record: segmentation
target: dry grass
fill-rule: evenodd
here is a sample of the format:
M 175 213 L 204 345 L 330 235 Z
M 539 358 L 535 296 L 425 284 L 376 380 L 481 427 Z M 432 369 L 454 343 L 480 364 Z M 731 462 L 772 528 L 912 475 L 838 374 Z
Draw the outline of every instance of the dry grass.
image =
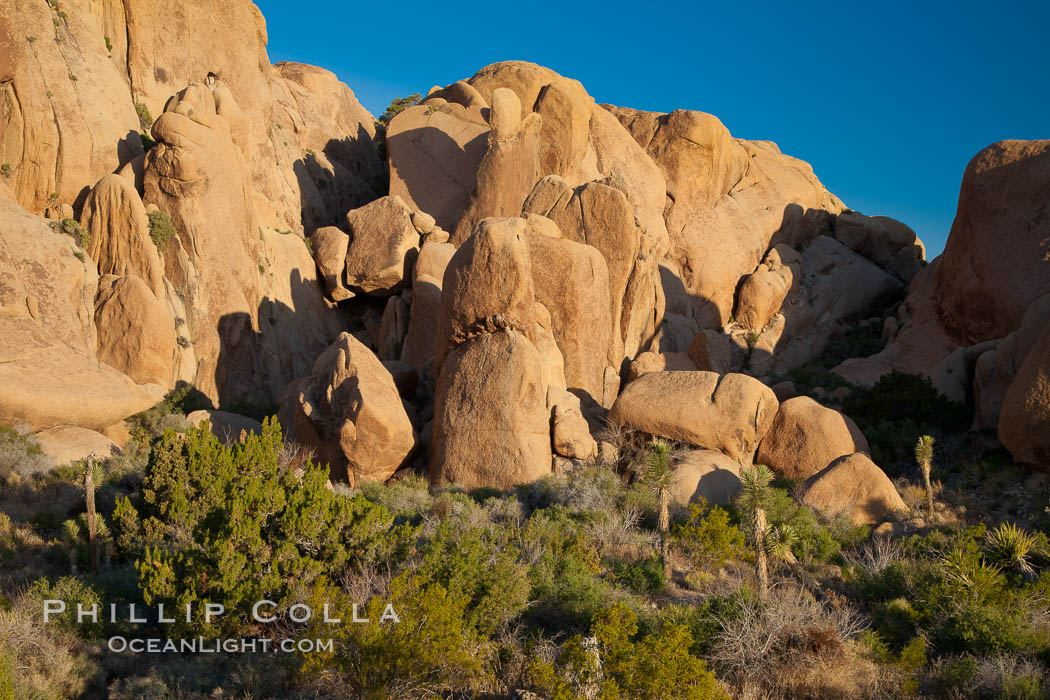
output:
M 835 607 L 818 602 L 804 590 L 785 583 L 772 589 L 765 604 L 747 602 L 736 616 L 717 618 L 721 631 L 719 640 L 709 655 L 710 664 L 745 697 L 762 697 L 755 694 L 759 688 L 774 696 L 779 695 L 786 672 L 819 661 L 843 664 L 847 643 L 866 627 L 868 621 L 845 604 Z
M 79 649 L 79 643 L 75 636 L 53 625 L 45 627 L 35 597 L 23 594 L 16 597 L 7 610 L 0 610 L 0 651 L 9 670 L 15 698 L 75 697 L 83 693 L 93 673 L 93 664 Z

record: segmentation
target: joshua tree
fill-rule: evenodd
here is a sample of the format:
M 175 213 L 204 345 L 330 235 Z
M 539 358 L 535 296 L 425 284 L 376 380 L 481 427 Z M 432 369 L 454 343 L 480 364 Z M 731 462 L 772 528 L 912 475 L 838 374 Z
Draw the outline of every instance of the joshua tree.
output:
M 772 493 L 770 486 L 773 479 L 773 472 L 766 465 L 758 465 L 753 468 L 742 470 L 741 475 L 742 490 L 738 498 L 738 504 L 741 510 L 751 518 L 752 533 L 755 549 L 757 574 L 760 598 L 766 598 L 769 582 L 768 574 L 766 537 L 767 529 L 766 511 L 770 504 Z M 778 534 L 778 540 L 784 539 Z M 778 544 L 778 551 L 782 547 Z
M 672 473 L 670 466 L 671 444 L 665 440 L 657 438 L 648 443 L 647 466 L 645 481 L 656 497 L 658 513 L 658 527 L 661 539 L 661 554 L 663 562 L 665 577 L 670 578 L 670 564 L 668 559 L 667 538 L 669 527 L 669 510 Z
M 923 435 L 919 439 L 915 447 L 915 458 L 923 474 L 927 505 L 928 515 L 932 523 L 933 513 L 933 496 L 930 476 L 934 451 L 934 438 L 928 435 Z

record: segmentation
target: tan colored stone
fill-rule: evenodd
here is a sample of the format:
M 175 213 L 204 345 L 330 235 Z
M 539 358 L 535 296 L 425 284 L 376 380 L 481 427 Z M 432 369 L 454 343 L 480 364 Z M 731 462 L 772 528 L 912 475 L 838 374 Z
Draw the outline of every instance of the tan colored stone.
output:
M 319 460 L 330 465 L 334 477 L 345 478 L 353 485 L 362 481 L 385 481 L 409 460 L 416 447 L 416 435 L 392 376 L 376 356 L 350 334 L 343 333 L 315 362 L 313 375 L 308 382 L 299 385 L 299 391 L 286 393 L 286 399 L 294 404 L 294 440 L 315 449 Z
M 766 465 L 788 478 L 807 478 L 821 471 L 831 463 L 842 456 L 858 453 L 870 454 L 870 449 L 864 435 L 849 417 L 837 411 L 823 406 L 805 395 L 783 400 L 770 428 L 760 444 L 755 461 Z
M 434 217 L 439 227 L 452 231 L 475 190 L 477 169 L 488 148 L 488 125 L 465 120 L 438 109 L 433 110 L 427 106 L 417 106 L 406 109 L 392 119 L 387 128 L 387 144 L 390 167 L 390 194 L 401 197 L 412 209 L 426 211 Z
M 344 284 L 346 264 L 350 242 L 350 237 L 337 227 L 329 226 L 317 229 L 311 237 L 314 257 L 330 297 L 337 302 L 353 297 L 354 293 L 347 289 Z
M 583 415 L 579 398 L 567 391 L 560 391 L 553 401 L 552 432 L 552 441 L 554 453 L 572 459 L 591 461 L 597 459 L 598 449 L 597 443 L 591 435 L 587 420 Z
M 542 384 L 539 354 L 527 337 L 512 329 L 500 329 L 474 337 L 458 345 L 449 355 L 441 369 L 436 392 L 433 442 L 431 451 L 430 474 L 432 483 L 454 483 L 468 489 L 484 486 L 506 488 L 531 481 L 551 473 L 552 463 L 550 417 Z
M 61 425 L 73 425 L 98 430 L 152 406 L 162 399 L 166 388 L 156 385 L 140 386 L 116 370 L 95 360 L 97 336 L 94 320 L 94 301 L 98 280 L 95 264 L 84 256 L 70 237 L 54 232 L 45 220 L 25 213 L 10 197 L 0 197 L 0 294 L 0 382 L 0 423 L 25 423 L 38 430 Z
M 512 219 L 487 219 L 481 222 L 475 232 L 453 255 L 444 273 L 436 350 L 436 367 L 438 376 L 445 356 L 456 345 L 478 334 L 499 329 L 514 329 L 530 337 L 534 327 L 532 274 L 528 251 L 528 226 L 523 218 Z
M 98 432 L 75 426 L 60 426 L 41 431 L 33 436 L 40 444 L 42 450 L 55 466 L 69 465 L 88 459 L 102 460 L 122 454 L 121 449 L 110 439 Z
M 699 369 L 687 352 L 665 352 L 661 353 L 645 352 L 640 354 L 630 364 L 627 381 L 631 382 L 643 375 L 650 372 L 671 371 L 694 371 Z
M 1017 462 L 1050 471 L 1050 325 L 1047 325 L 1021 365 L 1009 387 L 1002 405 L 998 432 L 1000 440 Z
M 1050 294 L 1034 303 L 1026 310 L 1019 329 L 995 344 L 994 348 L 985 351 L 976 361 L 973 374 L 973 390 L 975 409 L 974 427 L 981 430 L 997 428 L 1002 404 L 1009 387 L 1021 366 L 1030 353 L 1043 329 L 1050 325 Z
M 604 368 L 619 361 L 611 336 L 612 324 L 607 300 L 608 274 L 604 258 L 593 247 L 567 240 L 536 233 L 536 222 L 543 217 L 529 215 L 527 243 L 535 299 L 550 311 L 553 333 L 565 362 L 565 381 L 570 389 L 586 392 L 595 402 L 600 403 L 604 385 Z
M 100 275 L 135 276 L 142 280 L 158 300 L 164 297 L 163 266 L 157 249 L 149 235 L 149 223 L 144 206 L 139 195 L 128 181 L 117 175 L 110 174 L 103 177 L 92 189 L 85 200 L 81 220 L 82 227 L 92 236 L 88 254 L 97 262 Z
M 420 244 L 419 235 L 412 224 L 410 217 L 411 211 L 398 196 L 387 196 L 347 213 L 347 223 L 351 231 L 351 241 L 346 258 L 346 283 L 349 288 L 373 295 L 387 295 L 399 290 L 410 277 Z
M 717 450 L 689 450 L 677 462 L 672 477 L 671 497 L 674 501 L 683 505 L 701 502 L 701 498 L 707 504 L 723 506 L 729 505 L 741 489 L 740 474 L 740 464 Z
M 422 375 L 433 378 L 438 324 L 441 308 L 441 288 L 445 269 L 456 251 L 455 247 L 447 243 L 436 243 L 429 240 L 422 245 L 413 273 L 412 300 L 409 315 L 409 321 L 401 356 L 401 360 L 411 365 Z
M 823 470 L 806 480 L 803 503 L 829 515 L 845 514 L 857 525 L 875 525 L 888 520 L 895 520 L 908 510 L 889 478 L 866 455 L 858 453 L 840 458 Z
M 1046 205 L 1046 193 L 1050 185 L 1050 140 L 1036 141 L 1000 141 L 979 152 L 970 162 L 963 176 L 957 213 L 936 273 L 936 297 L 943 323 L 963 345 L 1002 337 L 1018 328 L 1025 310 L 1030 304 L 1050 292 L 1050 268 L 1046 264 L 1050 243 L 1046 233 L 1050 218 Z
M 97 356 L 99 360 L 119 370 L 140 384 L 156 384 L 168 388 L 173 387 L 176 350 L 176 334 L 174 321 L 161 301 L 155 297 L 145 282 L 133 275 L 118 277 L 108 275 L 100 280 L 98 294 L 95 305 L 95 323 L 98 330 L 98 343 Z
M 770 252 L 756 271 L 747 277 L 741 286 L 736 305 L 735 319 L 746 328 L 753 331 L 761 331 L 778 311 L 800 275 L 800 268 L 798 255 L 793 249 L 781 244 Z
M 609 422 L 707 449 L 719 450 L 740 462 L 749 462 L 772 423 L 779 403 L 772 391 L 756 379 L 740 374 L 720 374 L 704 371 L 667 371 L 647 373 L 627 385 L 613 405 L 609 415 Z
M 105 31 L 99 17 L 75 5 L 52 8 L 48 3 L 26 3 L 21 0 L 0 1 L 0 44 L 4 47 L 0 70 L 0 160 L 11 167 L 8 181 L 19 203 L 31 213 L 40 213 L 57 203 L 70 204 L 82 201 L 83 191 L 142 152 L 138 121 L 127 85 L 119 66 L 107 56 L 103 36 L 118 37 L 117 31 Z M 124 37 L 126 32 L 121 21 L 119 36 Z

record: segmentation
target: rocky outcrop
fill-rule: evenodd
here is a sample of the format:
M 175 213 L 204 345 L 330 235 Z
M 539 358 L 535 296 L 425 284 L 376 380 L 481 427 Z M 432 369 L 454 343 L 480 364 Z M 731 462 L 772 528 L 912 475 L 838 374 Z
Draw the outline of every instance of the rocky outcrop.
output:
M 841 202 L 821 185 L 807 163 L 782 154 L 773 143 L 735 140 L 716 117 L 700 112 L 679 110 L 665 115 L 607 106 L 661 168 L 667 183 L 666 221 L 671 243 L 671 258 L 681 272 L 683 285 L 696 302 L 690 312 L 704 330 L 722 327 L 733 313 L 737 289 L 742 278 L 752 273 L 775 242 L 797 246 L 830 229 L 832 217 L 845 209 Z
M 801 275 L 801 265 L 798 253 L 787 245 L 779 244 L 770 251 L 756 271 L 746 277 L 741 285 L 737 300 L 735 317 L 738 322 L 751 331 L 760 331 L 766 327 L 773 315 L 779 311 L 788 294 Z
M 10 195 L 0 194 L 0 313 L 0 422 L 25 423 L 38 430 L 61 425 L 74 425 L 99 430 L 153 405 L 163 397 L 165 386 L 137 384 L 127 376 L 95 359 L 98 337 L 95 324 L 95 298 L 99 279 L 94 264 L 73 238 L 53 230 L 46 221 L 23 211 Z
M 1003 337 L 1017 328 L 1027 307 L 1050 291 L 1050 267 L 1045 263 L 1050 250 L 1047 230 L 1050 225 L 1050 213 L 1046 206 L 1046 193 L 1050 185 L 1050 140 L 1038 141 L 1001 141 L 983 150 L 972 159 L 964 173 L 956 216 L 937 270 L 935 296 L 941 321 L 952 336 L 965 345 Z
M 611 424 L 671 439 L 705 449 L 718 450 L 740 463 L 750 463 L 761 441 L 771 426 L 779 405 L 772 391 L 756 379 L 742 374 L 719 374 L 706 371 L 670 371 L 647 373 L 627 385 L 614 404 L 609 414 Z
M 387 196 L 376 200 L 358 209 L 350 211 L 346 217 L 351 236 L 350 246 L 346 254 L 345 284 L 353 290 L 372 295 L 388 295 L 400 289 L 407 280 L 411 279 L 411 270 L 418 253 L 420 242 L 419 235 L 412 223 L 410 216 L 411 212 L 399 197 Z
M 450 259 L 444 274 L 436 360 L 437 374 L 430 470 L 432 482 L 453 482 L 468 488 L 485 485 L 504 488 L 549 474 L 552 467 L 551 419 L 543 360 L 535 342 L 538 328 L 527 239 L 530 233 L 527 221 L 520 219 L 486 219 Z
M 210 88 L 198 83 L 177 94 L 151 130 L 158 143 L 148 154 L 144 178 L 145 200 L 170 214 L 178 236 L 164 251 L 165 275 L 186 303 L 187 331 L 198 363 L 191 373 L 194 386 L 222 406 L 240 400 L 263 405 L 273 405 L 289 381 L 308 372 L 315 358 L 337 333 L 341 324 L 337 312 L 324 301 L 313 258 L 302 239 L 258 226 L 250 185 L 226 118 L 216 111 L 216 96 Z M 227 94 L 222 101 L 228 106 L 231 99 Z
M 4 59 L 0 64 L 0 162 L 9 169 L 7 179 L 20 206 L 36 215 L 57 204 L 80 205 L 89 186 L 144 152 L 137 132 L 140 127 L 128 86 L 118 64 L 108 57 L 104 37 L 124 37 L 123 25 L 116 31 L 106 31 L 102 14 L 71 7 L 14 0 L 0 1 L 0 43 L 4 48 Z
M 973 396 L 975 408 L 974 428 L 979 429 L 997 429 L 999 422 L 1000 411 L 1009 386 L 1035 345 L 1043 329 L 1050 326 L 1050 294 L 1028 306 L 1018 330 L 995 343 L 993 347 L 980 354 L 975 363 L 973 373 Z
M 608 275 L 606 263 L 599 251 L 591 246 L 538 232 L 543 224 L 536 221 L 542 217 L 531 215 L 527 218 L 529 230 L 526 236 L 534 298 L 549 311 L 553 335 L 564 362 L 565 382 L 568 388 L 585 394 L 595 403 L 603 403 L 605 369 L 610 366 L 618 367 L 620 358 L 612 335 L 613 327 L 608 299 Z M 559 230 L 552 222 L 546 221 L 556 234 Z
M 913 278 L 900 320 L 903 324 L 893 341 L 881 352 L 869 358 L 848 361 L 835 370 L 850 380 L 870 384 L 887 372 L 895 370 L 932 375 L 955 350 L 1002 338 L 1020 329 L 1027 308 L 1050 292 L 1050 267 L 1046 266 L 1048 217 L 1045 194 L 1050 178 L 1050 141 L 1002 141 L 985 148 L 972 159 L 964 172 L 957 211 L 943 254 Z M 989 358 L 981 369 L 972 371 L 987 378 Z
M 346 264 L 350 242 L 350 237 L 336 226 L 326 226 L 316 230 L 310 238 L 314 257 L 329 295 L 336 302 L 354 297 L 354 293 L 344 285 Z
M 316 359 L 311 377 L 290 386 L 283 399 L 282 414 L 291 417 L 294 440 L 314 449 L 320 462 L 330 465 L 333 477 L 347 480 L 352 485 L 362 481 L 385 481 L 408 461 L 416 447 L 417 437 L 391 374 L 375 355 L 350 334 L 344 333 Z
M 865 454 L 857 453 L 840 458 L 818 473 L 810 477 L 804 484 L 803 503 L 832 516 L 842 514 L 849 517 L 855 525 L 875 525 L 884 521 L 897 519 L 899 515 L 907 513 L 908 509 L 888 477 Z
M 640 354 L 630 365 L 628 375 L 628 383 L 649 372 L 674 371 L 690 371 L 699 369 L 696 364 L 686 352 L 672 352 L 660 353 L 646 352 Z
M 402 349 L 401 360 L 411 365 L 418 373 L 435 378 L 434 369 L 438 323 L 441 307 L 442 286 L 445 270 L 456 250 L 451 244 L 426 241 L 422 246 L 413 272 L 412 285 L 412 300 L 405 340 Z
M 849 417 L 833 409 L 822 406 L 809 397 L 801 396 L 783 401 L 769 429 L 760 445 L 755 460 L 770 467 L 780 474 L 792 478 L 808 478 L 821 471 L 837 458 L 856 453 L 869 454 L 870 449 L 864 435 Z
M 534 345 L 524 334 L 512 328 L 501 328 L 479 335 L 457 345 L 447 356 L 437 383 L 430 469 L 431 480 L 436 483 L 454 483 L 468 489 L 483 486 L 506 488 L 531 481 L 551 473 L 552 458 L 550 413 L 547 409 L 546 392 L 541 380 L 540 357 Z
M 1018 462 L 1050 471 L 1050 325 L 1046 325 L 1010 385 L 1002 405 L 998 432 L 1000 440 Z
M 99 275 L 135 276 L 144 282 L 156 298 L 164 299 L 163 264 L 156 245 L 150 238 L 150 225 L 145 208 L 138 193 L 126 178 L 110 174 L 100 179 L 90 191 L 84 203 L 81 224 L 90 236 L 89 256 L 97 263 Z
M 610 356 L 616 366 L 626 359 L 632 359 L 647 348 L 661 326 L 665 306 L 657 260 L 656 240 L 643 232 L 639 224 L 639 209 L 628 199 L 626 183 L 619 176 L 591 182 L 575 188 L 569 187 L 567 181 L 557 176 L 548 176 L 538 182 L 523 205 L 526 212 L 549 218 L 568 239 L 591 246 L 600 252 L 606 263 L 613 334 Z
M 99 360 L 121 371 L 139 384 L 155 384 L 167 388 L 173 386 L 177 352 L 175 323 L 165 306 L 141 279 L 132 275 L 121 277 L 107 275 L 100 280 L 95 306 L 95 323 L 98 330 L 98 347 L 96 353 Z

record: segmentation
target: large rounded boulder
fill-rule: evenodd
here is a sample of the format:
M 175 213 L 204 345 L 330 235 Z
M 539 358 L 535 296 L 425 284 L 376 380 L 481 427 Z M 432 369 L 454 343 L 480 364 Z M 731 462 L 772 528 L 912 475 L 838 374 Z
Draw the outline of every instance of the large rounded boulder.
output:
M 627 385 L 612 407 L 608 420 L 616 425 L 667 438 L 706 449 L 718 450 L 740 463 L 750 462 L 763 438 L 771 426 L 778 407 L 777 399 L 771 389 L 750 376 L 732 373 L 723 375 L 706 371 L 668 371 L 647 373 Z
M 765 464 L 779 473 L 790 478 L 807 478 L 819 472 L 838 458 L 858 452 L 869 454 L 870 449 L 864 435 L 849 417 L 833 409 L 825 407 L 805 395 L 786 400 L 781 404 L 770 429 L 760 444 L 756 459 L 760 463 Z
M 857 453 L 842 457 L 831 464 L 825 469 L 809 478 L 804 485 L 803 503 L 830 516 L 845 514 L 856 525 L 874 525 L 895 518 L 908 510 L 892 482 L 881 469 L 865 454 Z

